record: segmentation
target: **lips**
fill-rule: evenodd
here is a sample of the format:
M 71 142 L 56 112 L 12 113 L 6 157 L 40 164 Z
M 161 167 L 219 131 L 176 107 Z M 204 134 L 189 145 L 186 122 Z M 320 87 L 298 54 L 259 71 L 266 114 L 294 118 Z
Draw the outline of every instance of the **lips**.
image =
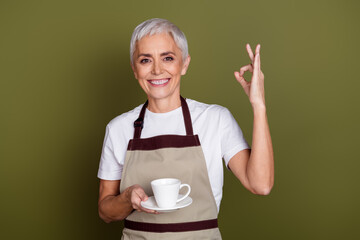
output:
M 167 84 L 170 80 L 170 78 L 165 78 L 161 79 L 156 79 L 148 80 L 149 83 L 153 86 L 163 86 L 167 85 Z

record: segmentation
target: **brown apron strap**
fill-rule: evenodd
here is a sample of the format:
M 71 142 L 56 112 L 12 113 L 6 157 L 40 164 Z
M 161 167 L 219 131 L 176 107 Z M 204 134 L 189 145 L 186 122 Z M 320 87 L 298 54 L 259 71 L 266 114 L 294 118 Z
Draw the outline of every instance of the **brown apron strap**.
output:
M 187 136 L 191 136 L 193 135 L 193 131 L 191 117 L 189 109 L 185 99 L 181 96 L 180 96 L 184 121 L 185 126 L 186 130 L 186 134 Z M 138 118 L 139 119 L 135 120 L 134 125 L 135 130 L 134 133 L 134 139 L 139 139 L 141 135 L 141 131 L 143 127 L 144 117 L 146 108 L 148 104 L 148 101 L 146 101 L 142 108 Z
M 185 99 L 181 96 L 180 96 L 182 107 L 183 116 L 186 130 L 186 134 L 187 136 L 191 136 L 193 135 L 193 131 L 191 117 L 189 109 Z
M 146 101 L 142 108 L 140 113 L 138 119 L 135 120 L 134 125 L 135 130 L 134 133 L 134 137 L 132 138 L 136 139 L 140 138 L 142 127 L 143 129 L 143 122 L 146 108 L 148 104 L 148 101 Z
M 125 219 L 124 224 L 125 228 L 126 228 L 139 231 L 152 232 L 162 233 L 165 232 L 178 232 L 193 231 L 210 229 L 218 227 L 218 223 L 216 219 L 207 220 L 194 222 L 176 223 L 165 224 L 149 223 L 130 221 Z

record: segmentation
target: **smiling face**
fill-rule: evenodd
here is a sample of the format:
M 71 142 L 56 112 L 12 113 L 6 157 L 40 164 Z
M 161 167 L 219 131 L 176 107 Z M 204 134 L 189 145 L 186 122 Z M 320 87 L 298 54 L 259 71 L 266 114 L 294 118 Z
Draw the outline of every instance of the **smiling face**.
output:
M 171 102 L 175 101 L 176 102 L 180 101 L 180 77 L 186 73 L 190 61 L 190 57 L 189 55 L 183 63 L 182 59 L 182 52 L 177 46 L 171 35 L 164 33 L 159 34 L 155 34 L 151 36 L 146 36 L 139 40 L 136 45 L 136 49 L 133 56 L 134 62 L 132 66 L 135 77 L 148 97 L 149 103 L 155 100 L 167 100 Z

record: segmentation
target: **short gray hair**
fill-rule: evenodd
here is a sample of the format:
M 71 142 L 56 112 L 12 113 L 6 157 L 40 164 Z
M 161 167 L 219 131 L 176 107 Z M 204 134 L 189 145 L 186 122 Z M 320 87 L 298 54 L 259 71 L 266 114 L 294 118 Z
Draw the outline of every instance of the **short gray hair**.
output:
M 131 64 L 133 64 L 133 55 L 135 51 L 136 43 L 139 40 L 148 35 L 150 36 L 156 34 L 163 33 L 165 32 L 170 34 L 173 38 L 176 44 L 182 52 L 182 57 L 183 63 L 188 55 L 188 47 L 187 40 L 184 33 L 174 24 L 167 20 L 158 18 L 154 18 L 145 21 L 138 25 L 134 30 L 131 38 L 130 45 L 130 56 Z

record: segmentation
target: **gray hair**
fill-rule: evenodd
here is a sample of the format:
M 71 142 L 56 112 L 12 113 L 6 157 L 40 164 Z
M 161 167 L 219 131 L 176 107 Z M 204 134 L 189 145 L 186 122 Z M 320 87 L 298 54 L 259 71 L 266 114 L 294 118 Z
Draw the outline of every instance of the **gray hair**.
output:
M 188 55 L 188 47 L 187 40 L 184 34 L 176 25 L 165 19 L 154 18 L 145 21 L 138 25 L 134 30 L 131 38 L 130 45 L 130 56 L 131 64 L 133 64 L 133 55 L 135 51 L 136 43 L 139 40 L 148 35 L 150 36 L 156 34 L 163 33 L 165 32 L 170 34 L 173 38 L 176 44 L 182 52 L 182 57 L 183 63 Z

